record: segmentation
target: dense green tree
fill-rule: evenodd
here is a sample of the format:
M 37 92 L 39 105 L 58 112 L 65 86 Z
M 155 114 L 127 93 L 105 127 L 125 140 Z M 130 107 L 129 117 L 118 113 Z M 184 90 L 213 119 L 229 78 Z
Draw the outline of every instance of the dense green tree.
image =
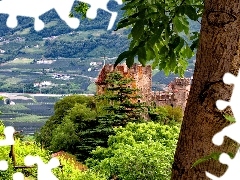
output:
M 169 124 L 180 123 L 182 122 L 183 114 L 181 107 L 173 107 L 169 105 L 164 105 L 166 106 L 150 107 L 149 108 L 149 116 L 152 121 L 157 122 L 164 124 Z
M 110 137 L 108 141 L 108 148 L 99 147 L 91 153 L 94 155 L 86 161 L 88 166 L 95 171 L 105 175 L 107 179 L 122 179 L 126 180 L 141 179 L 151 179 L 165 180 L 170 179 L 171 175 L 171 164 L 173 161 L 179 131 L 179 127 L 175 126 L 161 125 L 157 123 L 150 122 L 148 123 L 143 123 L 139 124 L 133 123 L 128 123 L 125 128 L 121 127 L 115 128 L 116 135 Z
M 106 87 L 104 90 L 104 94 L 102 95 L 97 96 L 98 101 L 99 100 L 104 100 L 106 103 L 104 110 L 106 110 L 106 115 L 102 118 L 112 122 L 112 126 L 123 126 L 127 124 L 125 123 L 137 121 L 138 122 L 144 119 L 143 116 L 145 115 L 144 112 L 145 108 L 143 103 L 138 102 L 138 100 L 141 96 L 139 94 L 138 89 L 131 87 L 131 82 L 133 82 L 133 79 L 124 77 L 121 73 L 118 72 L 108 73 L 106 80 L 105 81 Z
M 76 150 L 78 159 L 84 160 L 90 156 L 90 152 L 98 146 L 107 147 L 107 142 L 110 135 L 114 135 L 113 127 L 124 126 L 129 122 L 141 122 L 142 120 L 143 105 L 135 100 L 140 97 L 136 94 L 137 90 L 133 88 L 128 87 L 132 80 L 127 78 L 124 78 L 122 74 L 114 72 L 114 73 L 109 73 L 105 81 L 107 85 L 105 90 L 103 94 L 95 97 L 97 102 L 97 114 L 96 121 L 88 121 L 88 125 L 85 125 L 85 127 L 81 126 L 81 131 L 79 128 L 79 138 L 81 139 L 79 145 L 77 146 L 78 150 Z
M 93 137 L 89 136 L 86 137 L 86 133 L 95 128 L 97 123 L 96 118 L 96 112 L 94 111 L 90 108 L 86 107 L 86 105 L 78 104 L 78 102 L 75 106 L 68 111 L 67 115 L 65 115 L 61 124 L 59 125 L 53 130 L 51 142 L 50 149 L 55 152 L 60 151 L 62 150 L 73 154 L 76 155 L 79 160 L 84 161 L 89 155 L 92 150 L 96 148 L 95 144 L 97 143 L 97 137 L 91 136 Z
M 62 99 L 55 104 L 54 109 L 54 114 L 47 120 L 45 124 L 41 129 L 39 133 L 37 133 L 36 137 L 37 141 L 41 143 L 44 147 L 48 148 L 51 144 L 52 138 L 52 134 L 55 128 L 57 128 L 59 124 L 60 124 L 63 122 L 64 118 L 69 112 L 76 104 L 80 104 L 85 105 L 85 107 L 89 108 L 94 111 L 95 111 L 96 106 L 93 97 L 81 95 L 70 95 L 72 96 L 67 96 Z

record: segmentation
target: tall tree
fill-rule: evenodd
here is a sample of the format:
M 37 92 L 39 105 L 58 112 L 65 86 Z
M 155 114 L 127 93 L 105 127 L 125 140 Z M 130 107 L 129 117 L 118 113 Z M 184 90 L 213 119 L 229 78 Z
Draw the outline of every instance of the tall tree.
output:
M 229 108 L 222 112 L 217 109 L 215 103 L 219 99 L 229 100 L 232 92 L 232 86 L 225 85 L 222 80 L 223 76 L 226 72 L 230 72 L 235 75 L 237 75 L 240 66 L 239 53 L 239 42 L 240 34 L 239 29 L 240 23 L 238 14 L 240 11 L 240 0 L 204 0 L 205 8 L 201 24 L 200 40 L 191 90 L 189 96 L 179 139 L 173 166 L 173 174 L 172 179 L 207 179 L 204 172 L 207 171 L 218 176 L 222 175 L 226 171 L 226 166 L 216 161 L 208 161 L 200 165 L 195 168 L 191 168 L 193 162 L 202 157 L 208 155 L 213 152 L 232 152 L 236 151 L 231 141 L 226 139 L 224 145 L 220 147 L 214 146 L 211 140 L 214 134 L 220 131 L 228 124 L 222 115 L 225 113 L 231 113 Z
M 94 97 L 81 95 L 70 95 L 72 96 L 67 96 L 57 102 L 56 103 L 54 106 L 54 114 L 46 121 L 45 125 L 41 128 L 40 132 L 36 134 L 36 140 L 40 143 L 46 148 L 47 148 L 51 145 L 52 137 L 53 139 L 53 134 L 52 134 L 57 127 L 63 122 L 65 116 L 68 115 L 69 111 L 77 104 L 81 104 L 87 106 L 85 107 L 92 109 L 94 112 L 95 110 L 95 106 Z
M 138 122 L 142 120 L 143 119 L 144 111 L 144 107 L 143 103 L 137 101 L 141 97 L 138 92 L 138 89 L 131 87 L 131 83 L 134 79 L 124 77 L 121 73 L 117 72 L 113 72 L 108 74 L 106 79 L 105 82 L 106 86 L 103 94 L 96 97 L 100 100 L 105 100 L 107 103 L 104 108 L 106 111 L 106 115 L 102 118 L 112 122 L 113 127 L 114 126 L 125 126 L 127 122 Z
M 191 169 L 194 162 L 199 159 L 214 152 L 235 152 L 233 142 L 226 140 L 224 145 L 220 147 L 213 145 L 211 140 L 214 134 L 221 130 L 228 124 L 223 116 L 226 113 L 231 114 L 231 110 L 227 109 L 221 112 L 215 107 L 216 100 L 221 99 L 227 100 L 230 99 L 232 87 L 224 84 L 222 80 L 224 73 L 230 72 L 236 75 L 240 66 L 239 55 L 239 27 L 240 23 L 238 14 L 240 10 L 240 0 L 205 0 L 203 8 L 201 0 L 186 0 L 176 1 L 166 0 L 162 1 L 146 0 L 125 0 L 124 10 L 126 10 L 125 17 L 118 25 L 118 28 L 132 26 L 130 35 L 131 39 L 131 43 L 128 51 L 122 53 L 116 61 L 116 65 L 123 60 L 126 59 L 128 66 L 132 65 L 134 57 L 138 55 L 138 60 L 144 65 L 147 61 L 152 62 L 154 68 L 157 67 L 161 70 L 165 70 L 166 74 L 170 72 L 178 73 L 182 75 L 186 66 L 186 60 L 191 57 L 197 41 L 187 41 L 198 37 L 196 33 L 190 33 L 189 28 L 189 19 L 196 21 L 201 15 L 202 17 L 201 28 L 199 45 L 191 90 L 189 95 L 174 161 L 172 175 L 172 180 L 199 179 L 207 179 L 204 172 L 207 171 L 218 176 L 222 175 L 226 171 L 226 166 L 216 161 L 207 161 Z M 202 8 L 205 13 L 202 16 Z

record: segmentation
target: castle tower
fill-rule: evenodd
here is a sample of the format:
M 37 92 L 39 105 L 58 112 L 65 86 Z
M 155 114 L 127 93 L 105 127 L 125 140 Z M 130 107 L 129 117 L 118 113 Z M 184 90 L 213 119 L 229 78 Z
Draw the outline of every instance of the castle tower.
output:
M 108 73 L 110 73 L 114 71 L 120 72 L 124 77 L 133 79 L 133 82 L 129 84 L 129 87 L 138 89 L 139 90 L 138 95 L 139 93 L 142 97 L 138 100 L 141 102 L 146 102 L 150 101 L 152 89 L 151 91 L 152 85 L 152 69 L 150 65 L 146 65 L 148 66 L 144 67 L 141 65 L 135 63 L 131 68 L 128 68 L 126 64 L 122 64 L 118 65 L 114 70 L 114 66 L 111 64 L 106 64 L 102 69 L 99 74 L 96 82 L 95 82 L 97 86 L 97 90 L 96 94 L 99 95 L 103 93 L 106 86 L 104 83 Z
M 175 78 L 175 79 L 172 84 L 173 96 L 173 106 L 178 106 L 182 107 L 183 111 L 184 111 L 186 106 L 187 100 L 189 93 L 191 85 L 191 79 L 189 78 Z

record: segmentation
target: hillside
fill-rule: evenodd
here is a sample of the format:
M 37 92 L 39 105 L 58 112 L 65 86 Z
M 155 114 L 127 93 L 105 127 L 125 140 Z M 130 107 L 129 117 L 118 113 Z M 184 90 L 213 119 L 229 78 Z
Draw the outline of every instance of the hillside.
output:
M 18 17 L 19 24 L 15 29 L 11 29 L 6 26 L 7 15 L 0 14 L 0 49 L 6 52 L 1 54 L 0 59 L 1 62 L 13 59 L 17 57 L 36 58 L 40 58 L 43 56 L 47 58 L 55 58 L 59 57 L 70 58 L 79 58 L 83 59 L 87 58 L 103 56 L 104 52 L 108 56 L 114 57 L 127 48 L 128 43 L 126 43 L 128 34 L 126 30 L 117 32 L 111 31 L 107 31 L 110 15 L 106 12 L 99 10 L 97 18 L 93 20 L 86 19 L 82 20 L 78 29 L 74 30 L 68 27 L 65 22 L 60 19 L 56 12 L 52 10 L 39 17 L 45 23 L 45 27 L 42 31 L 36 32 L 33 26 L 33 19 L 24 17 Z M 118 22 L 123 13 L 119 9 L 120 7 L 116 7 L 116 4 L 110 4 L 112 9 L 117 8 L 119 11 Z M 78 16 L 78 18 L 82 18 Z
M 78 29 L 74 30 L 68 27 L 65 22 L 60 19 L 54 9 L 44 14 L 40 17 L 45 23 L 45 29 L 39 32 L 35 31 L 33 25 L 33 19 L 24 17 L 18 17 L 19 25 L 14 29 L 9 29 L 6 25 L 7 15 L 0 14 L 0 68 L 0 92 L 8 92 L 47 93 L 56 93 L 60 94 L 71 93 L 94 93 L 94 87 L 93 83 L 103 65 L 104 58 L 107 63 L 113 63 L 116 58 L 120 53 L 128 48 L 129 43 L 128 36 L 129 30 L 109 31 L 106 30 L 110 19 L 110 15 L 103 11 L 99 10 L 97 18 L 94 20 L 83 19 Z M 155 74 L 153 78 L 153 89 L 161 89 L 162 84 L 168 84 L 174 76 L 172 75 L 166 78 L 162 72 Z M 108 7 L 118 11 L 117 23 L 123 14 L 119 7 L 114 3 L 110 3 Z M 50 81 L 53 85 L 49 87 L 34 87 L 34 83 L 46 82 Z M 191 60 L 189 69 L 193 69 L 194 65 Z M 200 28 L 197 24 L 192 24 L 192 28 Z M 193 75 L 191 70 L 186 75 L 187 77 Z M 47 63 L 50 59 L 51 63 Z

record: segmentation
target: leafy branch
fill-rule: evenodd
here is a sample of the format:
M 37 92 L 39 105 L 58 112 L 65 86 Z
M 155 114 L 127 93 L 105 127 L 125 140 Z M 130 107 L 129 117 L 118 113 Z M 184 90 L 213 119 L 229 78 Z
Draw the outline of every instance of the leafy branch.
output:
M 198 32 L 191 32 L 190 34 L 189 20 L 197 21 L 201 17 L 203 8 L 202 1 L 185 0 L 177 1 L 161 1 L 149 0 L 151 1 L 143 0 L 125 0 L 125 6 L 121 9 L 125 11 L 124 18 L 119 22 L 116 30 L 124 28 L 132 28 L 129 37 L 131 40 L 130 45 L 128 50 L 120 54 L 115 63 L 115 66 L 124 60 L 126 60 L 128 67 L 132 66 L 136 58 L 143 65 L 148 63 L 152 63 L 153 68 L 158 68 L 159 70 L 163 70 L 167 76 L 171 71 L 182 76 L 188 64 L 187 60 L 194 55 L 194 51 L 197 46 L 198 41 Z

